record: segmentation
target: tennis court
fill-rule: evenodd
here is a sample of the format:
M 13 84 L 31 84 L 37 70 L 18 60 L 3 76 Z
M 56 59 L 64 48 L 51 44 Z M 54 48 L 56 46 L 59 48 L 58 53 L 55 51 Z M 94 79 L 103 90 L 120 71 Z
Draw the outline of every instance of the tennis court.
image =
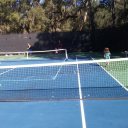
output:
M 40 128 L 62 128 L 67 127 L 82 128 L 109 128 L 126 128 L 128 125 L 127 121 L 128 115 L 127 116 L 128 108 L 127 110 L 128 102 L 128 79 L 127 81 L 128 73 L 128 59 L 118 59 L 110 60 L 110 65 L 106 68 L 106 60 L 100 60 L 96 61 L 91 57 L 76 57 L 72 58 L 68 58 L 68 62 L 65 59 L 57 61 L 58 63 L 44 63 L 22 65 L 20 61 L 18 61 L 20 64 L 16 66 L 17 65 L 12 64 L 11 66 L 4 65 L 6 66 L 1 65 L 0 70 L 0 101 L 14 101 L 12 102 L 0 102 L 2 113 L 0 117 L 1 121 L 0 120 L 1 127 L 10 128 L 20 127 L 27 128 L 37 127 Z M 14 102 L 16 101 L 23 101 L 21 102 Z

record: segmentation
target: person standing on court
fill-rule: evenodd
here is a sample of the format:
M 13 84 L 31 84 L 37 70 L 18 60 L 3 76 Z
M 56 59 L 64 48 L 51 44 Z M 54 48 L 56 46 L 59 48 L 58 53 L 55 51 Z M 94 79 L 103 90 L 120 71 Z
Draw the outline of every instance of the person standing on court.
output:
M 111 52 L 110 54 L 109 48 L 105 47 L 104 54 L 104 59 L 110 59 L 110 58 Z M 106 62 L 106 66 L 110 65 L 109 64 L 109 62 Z
M 61 49 L 62 48 L 62 44 L 59 39 L 58 44 L 58 49 Z
M 57 48 L 55 48 L 55 49 L 55 53 L 57 56 L 58 52 Z
M 29 52 L 30 57 L 32 53 L 32 51 L 31 46 L 28 42 L 28 48 L 27 48 Z

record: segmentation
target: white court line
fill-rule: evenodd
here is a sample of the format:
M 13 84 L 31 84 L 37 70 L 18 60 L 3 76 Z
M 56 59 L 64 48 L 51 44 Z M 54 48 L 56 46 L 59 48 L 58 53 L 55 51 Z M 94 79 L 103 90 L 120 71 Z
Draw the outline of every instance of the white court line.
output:
M 16 69 L 14 68 L 12 69 L 11 69 L 5 72 L 1 73 L 0 74 L 1 75 L 2 75 L 10 71 Z
M 36 81 L 37 80 L 37 81 L 40 80 L 55 80 L 58 75 L 58 74 L 60 71 L 63 65 L 59 68 L 59 69 L 54 77 L 52 77 L 52 79 L 32 79 Z M 27 81 L 27 79 L 23 80 L 2 80 L 5 81 Z M 14 68 L 7 71 L 0 74 L 1 75 L 6 73 L 14 69 Z M 62 62 L 64 63 L 66 60 L 66 59 Z
M 81 88 L 80 77 L 79 72 L 78 63 L 77 66 L 78 78 L 79 90 L 80 100 L 81 114 L 82 120 L 82 124 L 83 128 L 86 128 L 86 124 L 85 117 L 84 107 L 82 97 L 82 93 Z M 77 62 L 77 57 L 76 60 Z
M 128 89 L 121 83 L 113 76 L 106 70 L 100 65 L 97 63 L 103 70 L 107 73 L 118 83 L 127 91 L 128 91 Z M 94 60 L 92 57 L 91 58 Z
M 63 65 L 61 65 L 61 66 L 54 77 L 53 78 L 54 81 L 57 77 Z M 63 61 L 63 64 L 66 60 L 66 59 Z
M 36 81 L 40 81 L 45 80 L 50 81 L 48 80 L 53 80 L 53 78 L 49 79 L 51 78 L 47 79 L 35 79 L 31 78 L 30 79 L 30 75 L 29 77 L 26 78 L 21 80 L 22 79 L 18 80 L 13 80 L 7 79 L 9 80 L 4 80 L 4 79 L 0 81 L 15 81 L 13 82 L 18 81 L 22 81 L 20 82 L 25 81 L 31 81 L 29 80 Z M 1 75 L 10 71 L 13 70 L 12 68 L 11 70 L 9 70 L 0 74 Z M 35 76 L 31 76 L 32 77 L 36 77 Z
M 45 80 L 49 81 L 50 80 L 54 80 L 52 79 L 32 79 L 32 81 L 40 81 Z M 15 82 L 20 81 L 21 82 L 22 81 L 26 81 L 24 82 L 29 81 L 31 80 L 25 80 L 27 79 L 23 80 L 1 80 L 4 81 L 15 81 L 13 82 L 17 81 Z

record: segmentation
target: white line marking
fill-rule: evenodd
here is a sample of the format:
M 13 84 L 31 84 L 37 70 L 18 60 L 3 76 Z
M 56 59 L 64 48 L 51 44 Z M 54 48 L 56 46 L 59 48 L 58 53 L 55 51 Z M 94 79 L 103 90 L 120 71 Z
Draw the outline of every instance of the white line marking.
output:
M 1 75 L 6 73 L 10 71 L 16 69 L 14 68 L 12 69 L 11 69 L 5 72 L 1 73 L 0 74 Z
M 81 110 L 82 124 L 83 128 L 86 128 L 86 123 L 85 118 L 84 109 L 82 97 L 81 85 L 80 81 L 80 77 L 79 72 L 78 64 L 77 62 L 77 67 L 78 77 L 79 90 L 80 100 L 80 104 Z M 77 61 L 77 57 L 76 60 Z
M 61 65 L 61 66 L 57 72 L 57 74 L 51 79 L 32 79 L 35 80 L 55 80 L 58 75 L 58 74 L 60 71 L 63 65 Z M 24 80 L 1 80 L 4 81 L 28 81 L 26 79 Z M 14 69 L 16 68 L 14 68 L 12 69 L 11 69 L 7 71 L 0 74 L 1 75 L 6 73 Z M 64 63 L 66 60 L 63 61 L 63 62 Z
M 54 76 L 53 80 L 55 80 L 58 75 L 58 74 L 60 71 L 62 67 L 62 65 L 57 72 L 58 73 Z
M 15 81 L 13 82 L 18 81 L 26 81 L 24 82 L 29 81 L 31 81 L 31 79 L 27 80 L 26 79 L 24 80 L 0 80 L 3 81 Z M 50 80 L 54 80 L 52 79 L 32 79 L 32 81 L 37 81 L 48 80 L 49 81 Z
M 55 80 L 57 78 L 58 74 L 60 71 L 63 65 L 61 65 L 61 66 L 54 77 L 53 76 L 53 80 Z M 63 62 L 64 63 L 66 60 L 63 61 Z

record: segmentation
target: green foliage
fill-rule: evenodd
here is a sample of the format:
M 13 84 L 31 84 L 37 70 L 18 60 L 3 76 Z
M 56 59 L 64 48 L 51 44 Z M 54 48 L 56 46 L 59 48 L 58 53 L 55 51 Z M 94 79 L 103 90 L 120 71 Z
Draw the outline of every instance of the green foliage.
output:
M 6 17 L 6 19 L 12 22 L 18 23 L 20 18 L 18 13 L 12 12 L 14 13 L 12 13 Z
M 97 11 L 94 16 L 95 16 L 95 21 L 97 29 L 98 28 L 105 28 L 112 25 L 112 21 L 111 14 L 112 16 L 111 12 L 110 12 L 104 8 L 98 8 Z
M 108 5 L 101 5 L 97 2 L 92 2 L 92 0 L 76 0 L 78 1 L 72 0 L 44 0 L 42 4 L 39 3 L 39 0 L 19 0 L 17 3 L 17 0 L 1 0 L 0 3 L 0 33 L 16 33 L 21 32 L 19 33 L 29 32 L 33 32 L 54 31 L 70 31 L 75 30 L 79 31 L 91 29 L 101 29 L 114 26 L 121 26 L 127 23 L 128 15 L 128 0 L 118 0 L 110 1 Z

